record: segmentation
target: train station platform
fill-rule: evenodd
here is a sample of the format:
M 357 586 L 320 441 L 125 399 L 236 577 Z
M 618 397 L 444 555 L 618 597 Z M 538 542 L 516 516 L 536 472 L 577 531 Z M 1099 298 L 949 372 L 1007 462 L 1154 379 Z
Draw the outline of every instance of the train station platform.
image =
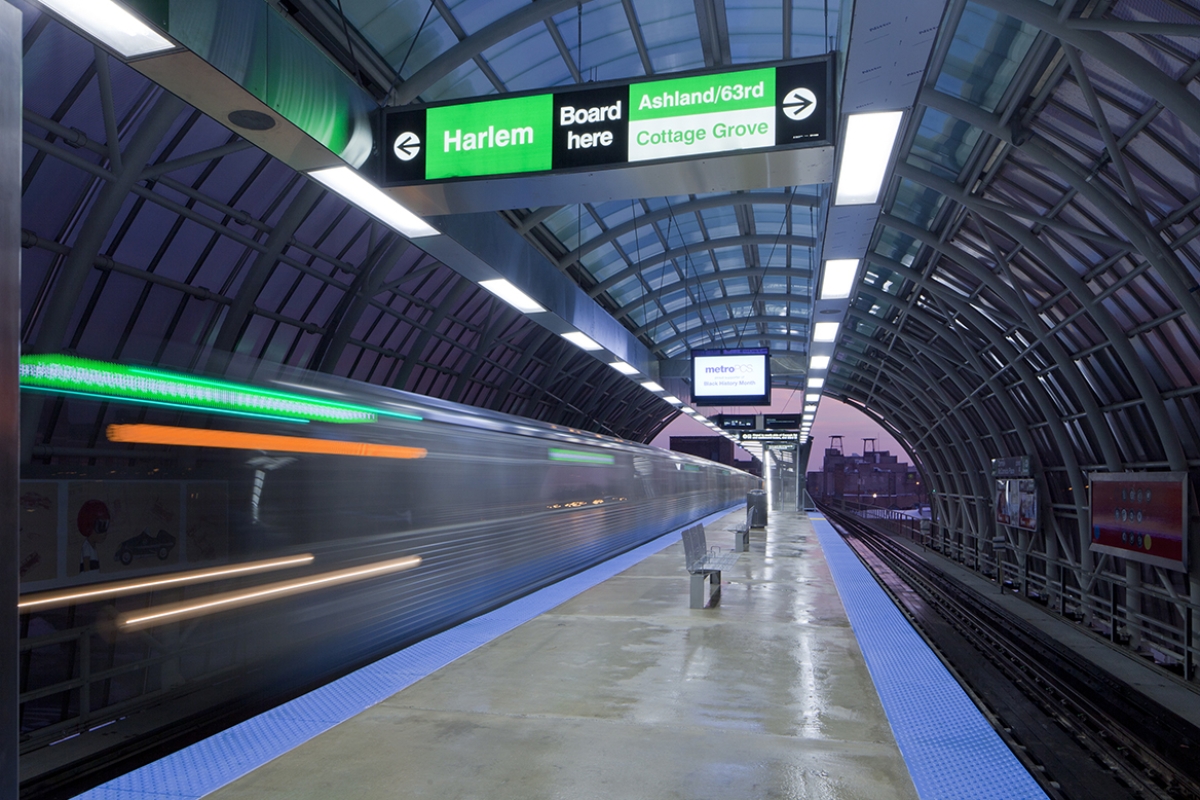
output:
M 827 522 L 792 513 L 772 513 L 768 528 L 752 532 L 750 549 L 723 576 L 719 601 L 702 610 L 689 608 L 688 577 L 678 530 L 607 563 L 408 649 L 260 717 L 81 795 L 88 800 L 142 800 L 149 797 L 236 800 L 275 798 L 610 798 L 1008 798 L 1045 797 Z M 741 511 L 708 519 L 708 543 L 730 550 Z

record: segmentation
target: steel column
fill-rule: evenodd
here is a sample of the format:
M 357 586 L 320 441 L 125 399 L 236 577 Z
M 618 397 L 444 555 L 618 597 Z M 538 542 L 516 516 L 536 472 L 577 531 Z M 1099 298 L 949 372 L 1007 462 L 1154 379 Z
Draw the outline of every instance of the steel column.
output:
M 0 797 L 17 798 L 19 793 L 18 761 L 19 757 L 18 698 L 19 694 L 18 572 L 19 556 L 18 531 L 19 463 L 20 441 L 18 368 L 20 349 L 20 273 L 22 149 L 22 14 L 10 4 L 0 2 L 0 74 L 9 76 L 0 80 L 0 532 L 0 644 Z

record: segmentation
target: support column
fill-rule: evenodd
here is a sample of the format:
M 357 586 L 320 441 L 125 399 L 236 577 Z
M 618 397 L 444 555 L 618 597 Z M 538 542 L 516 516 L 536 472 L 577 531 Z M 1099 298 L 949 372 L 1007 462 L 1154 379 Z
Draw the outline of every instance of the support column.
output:
M 21 153 L 22 131 L 22 14 L 7 2 L 0 2 L 0 77 L 0 104 L 0 797 L 17 797 L 19 793 L 18 759 L 19 753 L 18 709 L 19 670 L 18 598 L 18 569 L 19 421 L 20 281 Z

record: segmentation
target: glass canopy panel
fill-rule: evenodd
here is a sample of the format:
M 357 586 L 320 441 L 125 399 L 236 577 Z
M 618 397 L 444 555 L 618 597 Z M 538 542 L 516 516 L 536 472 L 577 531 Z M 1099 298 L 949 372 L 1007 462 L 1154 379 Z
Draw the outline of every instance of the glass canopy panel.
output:
M 907 266 L 911 266 L 920 247 L 920 243 L 910 236 L 888 227 L 884 226 L 874 251 L 880 255 Z
M 792 39 L 791 58 L 798 58 L 821 55 L 835 49 L 835 38 L 838 27 L 840 3 L 823 0 L 792 0 Z
M 445 0 L 445 5 L 459 25 L 469 36 L 490 24 L 527 5 L 527 0 Z
M 693 0 L 631 0 L 650 59 L 653 70 L 658 73 L 683 71 L 704 68 L 703 52 L 699 40 Z
M 474 61 L 468 61 L 455 69 L 421 95 L 421 99 L 427 102 L 462 99 L 497 93 L 497 91 L 488 78 Z
M 407 78 L 457 42 L 457 38 L 435 8 L 425 0 L 402 0 L 386 1 L 345 0 L 342 5 L 346 18 L 383 57 L 395 70 L 403 66 L 401 77 Z
M 535 90 L 574 83 L 574 79 L 558 51 L 549 32 L 543 24 L 529 27 L 482 53 L 489 66 L 509 91 Z
M 938 90 L 971 102 L 989 111 L 995 111 L 1017 70 L 1033 43 L 1037 30 L 1003 13 L 969 2 L 967 2 L 936 84 Z
M 734 63 L 746 63 L 781 59 L 783 54 L 782 12 L 780 3 L 767 0 L 734 0 L 725 3 L 725 7 L 731 57 Z
M 939 110 L 926 107 L 907 159 L 909 164 L 929 171 L 947 180 L 956 181 L 966 165 L 971 153 L 981 134 L 979 129 Z
M 930 226 L 946 199 L 942 193 L 907 179 L 900 179 L 895 198 L 890 213 L 929 231 Z
M 644 72 L 621 0 L 593 0 L 585 4 L 557 15 L 553 19 L 565 44 L 586 82 L 624 79 L 643 76 Z M 578 14 L 582 7 L 582 20 Z

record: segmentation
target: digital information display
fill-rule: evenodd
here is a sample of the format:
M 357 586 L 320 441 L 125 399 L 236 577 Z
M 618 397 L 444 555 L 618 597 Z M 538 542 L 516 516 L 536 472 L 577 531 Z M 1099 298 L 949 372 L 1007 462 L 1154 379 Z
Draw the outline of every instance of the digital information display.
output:
M 758 406 L 770 404 L 771 384 L 769 348 L 747 348 L 746 349 L 698 350 L 692 352 L 692 399 L 694 404 L 704 406 L 729 405 Z
M 395 186 L 433 181 L 565 170 L 627 166 L 631 164 L 778 147 L 826 145 L 831 141 L 832 114 L 828 104 L 828 59 L 792 65 L 668 79 L 485 101 L 382 112 L 382 185 Z
M 1089 475 L 1091 520 L 1091 535 L 1090 550 L 1181 571 L 1187 570 L 1187 473 L 1180 472 L 1162 473 L 1093 473 Z

